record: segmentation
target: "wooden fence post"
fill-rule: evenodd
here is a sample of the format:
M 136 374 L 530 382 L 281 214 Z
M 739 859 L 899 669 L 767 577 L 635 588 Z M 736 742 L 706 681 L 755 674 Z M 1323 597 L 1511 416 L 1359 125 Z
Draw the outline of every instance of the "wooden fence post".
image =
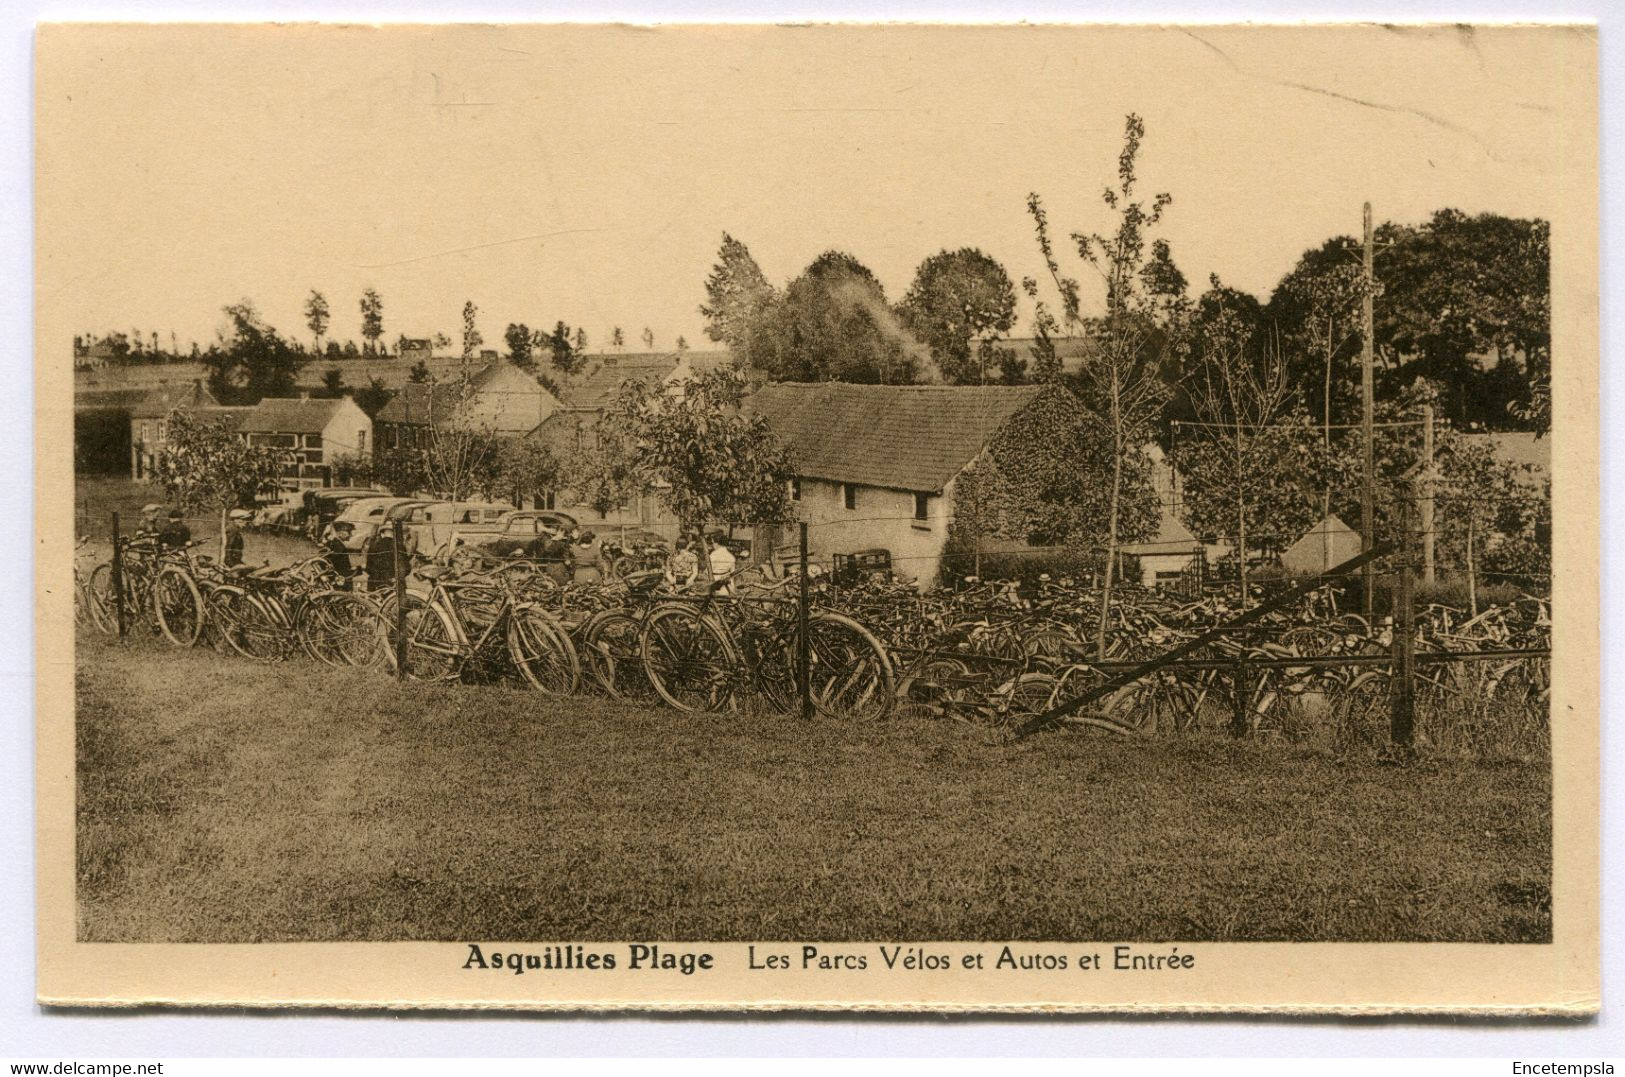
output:
M 122 549 L 119 516 L 118 512 L 112 512 L 111 517 L 112 549 L 110 579 L 114 595 L 117 635 L 120 640 L 126 636 L 126 615 L 123 580 Z
M 406 678 L 407 644 L 406 637 L 406 606 L 404 542 L 403 520 L 397 518 L 392 523 L 393 540 L 394 592 L 396 605 L 395 614 L 395 643 L 397 679 L 404 682 Z
M 810 667 L 809 614 L 809 581 L 808 524 L 804 521 L 799 524 L 799 558 L 800 568 L 797 645 L 797 686 L 802 718 L 809 721 L 813 716 L 813 707 L 810 692 Z
M 1237 737 L 1244 737 L 1249 733 L 1248 702 L 1250 695 L 1249 673 L 1246 658 L 1246 636 L 1244 633 L 1237 652 L 1232 676 L 1233 706 L 1231 733 Z
M 1414 734 L 1414 656 L 1415 628 L 1412 568 L 1412 530 L 1413 516 L 1409 500 L 1400 498 L 1399 551 L 1394 558 L 1395 580 L 1392 605 L 1393 661 L 1391 701 L 1392 706 L 1390 736 L 1393 743 L 1407 749 L 1412 746 Z

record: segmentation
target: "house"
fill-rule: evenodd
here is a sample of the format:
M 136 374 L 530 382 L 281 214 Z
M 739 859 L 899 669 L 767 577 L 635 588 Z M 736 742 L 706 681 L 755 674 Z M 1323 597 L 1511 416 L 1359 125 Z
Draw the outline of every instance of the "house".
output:
M 1329 514 L 1292 544 L 1281 556 L 1281 565 L 1286 572 L 1293 575 L 1317 575 L 1358 555 L 1362 550 L 1362 539 L 1359 532 L 1349 527 L 1335 514 Z
M 409 338 L 402 336 L 397 343 L 398 360 L 410 364 L 414 363 L 420 360 L 426 361 L 433 356 L 434 347 L 431 338 Z
M 363 457 L 372 450 L 372 421 L 351 398 L 318 399 L 302 396 L 298 398 L 264 398 L 240 417 L 238 429 L 250 443 L 289 451 L 293 455 L 283 474 L 283 486 L 293 490 L 319 488 L 331 484 L 333 461 L 340 456 Z
M 1184 578 L 1194 567 L 1201 572 L 1201 560 L 1205 555 L 1203 545 L 1176 516 L 1171 501 L 1164 499 L 1161 504 L 1158 529 L 1152 538 L 1143 542 L 1125 544 L 1119 547 L 1119 555 L 1134 558 L 1138 568 L 1138 583 L 1148 588 L 1158 588 Z M 1125 567 L 1123 579 L 1131 578 Z
M 992 436 L 1046 394 L 1061 392 L 1072 407 L 1082 407 L 1060 386 L 901 386 L 834 383 L 772 383 L 757 389 L 746 405 L 752 413 L 762 416 L 790 452 L 796 470 L 789 494 L 800 518 L 809 524 L 809 552 L 820 561 L 872 548 L 888 549 L 896 575 L 929 584 L 937 577 L 954 513 L 958 477 L 983 454 Z
M 533 376 L 508 361 L 494 361 L 483 366 L 469 377 L 465 386 L 460 377 L 431 383 L 407 383 L 377 415 L 378 448 L 423 447 L 429 443 L 431 430 L 453 427 L 515 438 L 529 434 L 560 406 L 560 401 Z
M 96 454 L 106 457 L 115 451 L 128 465 L 131 477 L 138 480 L 148 478 L 164 443 L 163 420 L 174 408 L 217 408 L 219 403 L 199 379 L 186 382 L 148 387 L 84 390 L 75 393 L 76 449 L 83 436 L 103 444 Z
M 661 502 L 657 493 L 636 494 L 623 503 L 603 512 L 588 504 L 573 490 L 538 491 L 534 507 L 563 510 L 594 530 L 618 527 L 637 527 L 658 532 L 673 539 L 679 530 L 678 521 Z M 567 461 L 598 448 L 597 427 L 604 413 L 603 407 L 566 406 L 558 408 L 527 436 L 546 445 L 558 459 Z

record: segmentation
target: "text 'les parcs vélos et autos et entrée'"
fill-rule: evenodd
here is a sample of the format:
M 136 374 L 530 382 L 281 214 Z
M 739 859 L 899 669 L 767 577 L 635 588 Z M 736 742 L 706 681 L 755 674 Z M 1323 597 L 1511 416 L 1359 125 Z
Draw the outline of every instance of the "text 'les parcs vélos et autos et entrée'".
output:
M 953 953 L 916 945 L 886 945 L 834 948 L 809 944 L 794 946 L 749 944 L 745 956 L 746 971 L 852 972 L 875 969 L 915 972 L 944 971 L 956 968 L 974 971 L 1114 971 L 1133 972 L 1182 971 L 1195 968 L 1197 957 L 1176 945 L 1161 951 L 1121 944 L 1112 946 L 1109 952 L 1097 949 L 1065 953 L 1055 949 L 1033 950 L 1004 945 L 995 952 L 988 947 Z M 517 975 L 527 972 L 583 972 L 616 970 L 670 972 L 688 975 L 720 969 L 715 954 L 663 944 L 632 943 L 624 951 L 591 949 L 582 944 L 555 944 L 536 949 L 500 951 L 469 943 L 462 969 L 504 971 Z

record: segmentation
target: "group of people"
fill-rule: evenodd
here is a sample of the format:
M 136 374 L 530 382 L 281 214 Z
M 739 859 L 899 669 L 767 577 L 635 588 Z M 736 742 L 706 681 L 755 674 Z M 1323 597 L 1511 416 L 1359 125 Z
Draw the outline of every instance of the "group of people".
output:
M 695 582 L 700 576 L 700 550 L 706 550 L 706 567 L 709 579 L 720 583 L 718 593 L 729 593 L 728 579 L 737 571 L 737 558 L 725 543 L 725 535 L 718 530 L 705 537 L 680 536 L 667 562 L 666 575 L 667 582 L 680 587 Z

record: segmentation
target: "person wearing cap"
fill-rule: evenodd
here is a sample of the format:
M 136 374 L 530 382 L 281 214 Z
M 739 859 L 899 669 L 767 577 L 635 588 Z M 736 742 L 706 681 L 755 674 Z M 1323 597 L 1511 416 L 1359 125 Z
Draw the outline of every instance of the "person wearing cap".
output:
M 156 538 L 160 547 L 167 549 L 178 549 L 187 545 L 191 540 L 190 530 L 183 522 L 181 509 L 172 507 L 168 514 L 168 521 Z
M 243 563 L 244 537 L 244 529 L 251 514 L 248 510 L 238 508 L 230 511 L 228 515 L 228 528 L 222 564 L 228 569 Z
M 163 505 L 155 503 L 148 503 L 141 509 L 141 517 L 136 529 L 134 538 L 138 540 L 156 538 L 161 529 L 160 517 L 163 510 Z
M 338 586 L 342 589 L 349 590 L 354 572 L 347 544 L 351 537 L 353 526 L 349 521 L 338 520 L 328 526 L 323 544 L 324 557 L 339 579 Z

